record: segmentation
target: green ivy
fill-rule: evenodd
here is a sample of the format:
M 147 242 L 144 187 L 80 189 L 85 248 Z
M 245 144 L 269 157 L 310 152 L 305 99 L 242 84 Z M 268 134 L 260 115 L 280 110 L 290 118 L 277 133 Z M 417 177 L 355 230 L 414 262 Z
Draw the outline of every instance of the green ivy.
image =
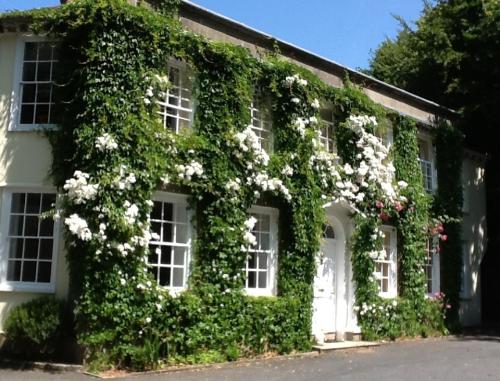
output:
M 157 286 L 144 263 L 146 248 L 119 255 L 116 247 L 80 241 L 67 232 L 66 242 L 78 337 L 94 367 L 113 365 L 146 368 L 173 362 L 213 361 L 273 351 L 282 353 L 311 349 L 312 289 L 315 272 L 315 258 L 320 249 L 324 218 L 323 197 L 331 195 L 335 181 L 320 179 L 309 163 L 315 151 L 313 140 L 318 128 L 309 124 L 303 138 L 292 126 L 297 117 L 318 115 L 311 102 L 317 98 L 332 103 L 337 125 L 335 137 L 342 162 L 356 164 L 358 151 L 355 134 L 346 127 L 350 115 L 375 115 L 383 131 L 391 119 L 396 131 L 394 157 L 397 179 L 407 181 L 408 207 L 399 213 L 389 204 L 383 209 L 399 231 L 401 300 L 381 300 L 373 277 L 374 263 L 367 253 L 382 247 L 381 239 L 372 236 L 382 223 L 376 199 L 367 199 L 354 219 L 357 227 L 351 242 L 357 305 L 377 305 L 391 316 L 389 320 L 377 312 L 358 315 L 365 337 L 374 338 L 424 334 L 442 330 L 442 304 L 423 300 L 425 283 L 422 273 L 428 214 L 428 198 L 423 190 L 417 154 L 415 123 L 406 118 L 393 116 L 346 79 L 344 88 L 330 88 L 311 72 L 271 53 L 258 59 L 242 47 L 211 41 L 183 29 L 176 17 L 179 0 L 155 1 L 156 10 L 128 5 L 124 0 L 77 0 L 48 12 L 31 14 L 34 31 L 47 31 L 61 46 L 61 69 L 57 87 L 62 127 L 49 135 L 53 150 L 53 178 L 59 188 L 77 170 L 90 174 L 99 184 L 99 198 L 82 205 L 67 202 L 64 206 L 66 216 L 75 213 L 87 220 L 92 231 L 96 231 L 103 220 L 107 225 L 106 235 L 121 243 L 141 234 L 147 223 L 153 193 L 159 189 L 189 194 L 197 237 L 189 288 L 175 298 Z M 290 200 L 275 192 L 256 193 L 253 187 L 244 185 L 234 194 L 224 186 L 230 179 L 245 178 L 247 170 L 242 160 L 234 154 L 233 135 L 244 130 L 250 120 L 248 107 L 256 88 L 269 95 L 273 113 L 274 151 L 270 158 L 269 174 L 277 177 L 285 165 L 293 166 L 293 176 L 283 181 L 292 196 Z M 257 203 L 279 208 L 278 297 L 256 298 L 245 295 L 242 271 L 246 260 L 240 228 L 248 217 L 248 208 Z M 149 86 L 162 88 L 155 75 L 165 75 L 168 60 L 173 57 L 189 62 L 195 77 L 196 110 L 193 130 L 176 135 L 164 129 L 155 116 L 158 106 L 143 99 Z M 175 166 L 191 160 L 202 163 L 205 174 L 188 183 L 178 180 Z M 111 133 L 119 144 L 115 152 L 108 155 L 96 149 L 94 141 L 104 133 Z M 135 187 L 118 191 L 114 184 L 120 170 L 137 175 Z M 123 223 L 124 204 L 132 200 L 140 209 L 136 225 Z M 456 189 L 452 174 L 440 175 L 440 188 Z M 285 78 L 297 74 L 308 81 L 309 86 L 288 85 Z M 453 148 L 444 155 L 438 145 L 438 164 L 451 156 Z M 456 214 L 456 203 L 441 204 L 450 215 Z M 94 219 L 97 206 L 103 214 L 102 221 Z M 459 140 L 447 141 L 448 147 L 457 147 Z M 161 180 L 166 174 L 172 181 L 167 185 Z M 447 139 L 454 129 L 437 140 Z M 445 281 L 450 290 L 457 284 Z

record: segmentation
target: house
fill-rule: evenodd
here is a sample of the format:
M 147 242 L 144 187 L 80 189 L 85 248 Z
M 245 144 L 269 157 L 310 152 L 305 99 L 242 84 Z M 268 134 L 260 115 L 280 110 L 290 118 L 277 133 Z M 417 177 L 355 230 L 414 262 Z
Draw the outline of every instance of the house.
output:
M 58 117 L 53 94 L 52 77 L 59 55 L 53 42 L 30 31 L 23 16 L 0 19 L 0 194 L 0 328 L 13 307 L 44 294 L 53 294 L 63 298 L 67 296 L 70 282 L 61 220 L 41 219 L 41 215 L 49 211 L 56 200 L 57 191 L 49 175 L 53 159 L 50 142 L 40 130 L 56 127 Z M 182 1 L 179 10 L 180 21 L 185 29 L 212 40 L 225 42 L 246 48 L 256 58 L 278 47 L 280 55 L 290 62 L 310 71 L 329 87 L 344 88 L 346 75 L 373 102 L 388 111 L 416 122 L 418 129 L 418 149 L 424 189 L 430 196 L 439 192 L 437 155 L 434 137 L 436 118 L 454 121 L 456 113 L 437 104 L 382 82 L 186 1 Z M 352 261 L 352 240 L 357 230 L 352 208 L 344 203 L 330 203 L 325 209 L 326 217 L 314 281 L 311 332 L 321 341 L 326 333 L 335 333 L 337 341 L 352 338 L 361 332 Z M 187 288 L 194 255 L 194 241 L 199 239 L 191 222 L 195 210 L 188 208 L 188 193 L 157 191 L 154 197 L 150 216 L 152 229 L 160 237 L 151 239 L 148 265 L 159 285 L 177 295 Z M 463 207 L 461 254 L 462 267 L 459 314 L 462 325 L 478 325 L 481 320 L 480 266 L 486 243 L 484 158 L 476 152 L 465 150 L 462 167 Z M 278 284 L 282 237 L 279 220 L 287 211 L 271 204 L 253 205 L 248 212 L 253 217 L 252 236 L 255 241 L 250 247 L 244 270 L 244 288 L 247 294 L 258 297 L 281 295 Z M 194 88 L 196 81 L 194 72 L 187 62 L 176 59 L 169 61 L 167 74 L 171 85 L 160 102 L 159 115 L 165 128 L 175 133 L 192 128 L 197 110 Z M 384 224 L 380 229 L 385 255 L 375 260 L 375 279 L 380 297 L 392 300 L 397 297 L 401 245 L 396 225 Z M 252 130 L 262 149 L 272 153 L 274 121 L 268 99 L 257 94 L 248 106 Z M 328 154 L 337 152 L 333 131 L 338 127 L 332 104 L 324 102 L 318 111 L 321 121 L 320 141 Z M 425 269 L 427 294 L 432 295 L 441 291 L 442 257 L 432 246 L 432 238 L 427 250 Z M 389 123 L 379 136 L 389 149 L 395 144 L 393 127 Z M 185 174 L 188 178 L 202 172 L 192 161 Z M 103 136 L 100 144 L 104 150 L 114 142 Z M 75 181 L 87 181 L 75 174 Z

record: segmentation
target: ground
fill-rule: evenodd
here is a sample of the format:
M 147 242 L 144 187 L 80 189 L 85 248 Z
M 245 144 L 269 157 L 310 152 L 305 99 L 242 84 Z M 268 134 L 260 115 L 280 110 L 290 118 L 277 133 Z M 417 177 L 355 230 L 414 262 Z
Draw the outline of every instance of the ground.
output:
M 385 344 L 375 348 L 332 352 L 311 356 L 283 358 L 213 367 L 194 371 L 174 372 L 124 377 L 117 380 L 142 381 L 172 381 L 181 379 L 185 381 L 247 381 L 265 380 L 270 381 L 322 381 L 332 379 L 340 381 L 355 380 L 413 381 L 432 380 L 446 381 L 473 380 L 500 380 L 500 335 L 469 335 L 469 336 L 419 340 Z M 82 380 L 91 381 L 90 377 L 83 374 L 69 372 L 55 373 L 27 370 L 18 370 L 2 368 L 0 372 L 0 381 L 78 381 Z

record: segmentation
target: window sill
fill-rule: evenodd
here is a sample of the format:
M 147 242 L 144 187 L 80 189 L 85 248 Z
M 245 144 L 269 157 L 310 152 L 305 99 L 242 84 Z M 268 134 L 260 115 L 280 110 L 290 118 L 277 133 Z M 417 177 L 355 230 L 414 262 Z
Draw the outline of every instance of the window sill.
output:
M 22 282 L 16 283 L 12 282 L 10 283 L 6 283 L 0 284 L 0 291 L 5 292 L 14 292 L 37 293 L 45 293 L 50 294 L 55 292 L 55 285 L 53 284 L 42 285 L 33 283 L 20 283 Z
M 13 126 L 8 129 L 9 132 L 41 132 L 49 130 L 55 130 L 59 128 L 60 127 L 56 124 L 20 124 Z
M 245 292 L 247 296 L 258 297 L 274 297 L 275 295 L 271 289 L 245 289 Z

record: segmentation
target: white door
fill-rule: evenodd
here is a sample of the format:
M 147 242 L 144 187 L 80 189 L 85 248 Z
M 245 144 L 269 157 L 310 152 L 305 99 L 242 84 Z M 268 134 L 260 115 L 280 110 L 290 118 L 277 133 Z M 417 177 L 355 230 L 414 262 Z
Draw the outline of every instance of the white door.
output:
M 332 333 L 336 331 L 336 289 L 335 289 L 337 242 L 334 231 L 332 226 L 328 224 L 325 227 L 320 254 L 317 259 L 317 271 L 314 282 L 313 319 L 313 334 L 319 342 L 324 341 L 324 333 Z

